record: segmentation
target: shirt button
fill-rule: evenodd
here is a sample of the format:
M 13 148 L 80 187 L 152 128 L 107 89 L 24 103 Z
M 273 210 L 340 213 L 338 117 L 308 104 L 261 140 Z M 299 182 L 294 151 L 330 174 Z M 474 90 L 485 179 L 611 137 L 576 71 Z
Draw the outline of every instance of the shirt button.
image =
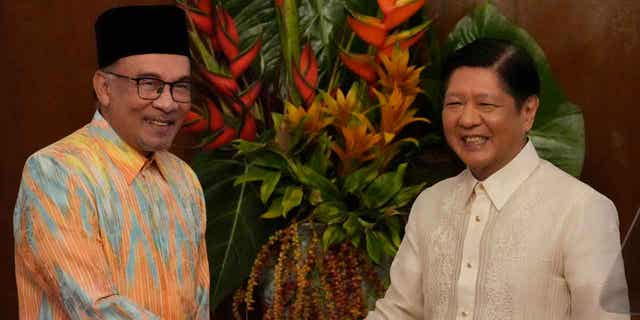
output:
M 466 263 L 467 268 L 472 268 L 472 264 L 468 262 L 467 265 Z
M 475 220 L 476 222 L 480 222 L 481 220 L 479 216 L 475 216 Z
M 462 311 L 461 314 L 463 317 L 467 317 L 468 315 L 468 313 L 466 311 Z

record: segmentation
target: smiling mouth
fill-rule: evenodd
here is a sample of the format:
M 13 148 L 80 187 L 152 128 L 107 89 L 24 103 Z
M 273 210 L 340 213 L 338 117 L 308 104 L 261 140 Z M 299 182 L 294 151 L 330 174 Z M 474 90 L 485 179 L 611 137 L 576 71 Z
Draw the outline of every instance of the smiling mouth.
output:
M 473 146 L 478 146 L 484 144 L 489 139 L 488 137 L 480 136 L 464 136 L 463 138 L 462 136 L 462 140 L 466 145 Z
M 149 124 L 157 126 L 166 127 L 171 126 L 175 124 L 175 121 L 171 120 L 153 119 L 145 119 L 145 122 Z

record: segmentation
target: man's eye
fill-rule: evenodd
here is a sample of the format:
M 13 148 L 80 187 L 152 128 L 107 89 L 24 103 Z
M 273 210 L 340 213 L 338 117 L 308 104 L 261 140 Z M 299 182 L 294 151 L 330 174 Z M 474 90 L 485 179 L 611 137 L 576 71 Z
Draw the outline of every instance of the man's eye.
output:
M 460 106 L 462 105 L 462 103 L 457 101 L 452 101 L 450 102 L 445 102 L 445 106 L 447 107 L 451 107 Z
M 496 105 L 492 103 L 484 102 L 478 104 L 480 108 L 484 109 L 485 110 L 490 110 L 494 108 L 495 108 Z
M 178 82 L 180 83 L 175 83 L 174 86 L 175 89 L 188 91 L 191 90 L 191 83 L 187 82 Z
M 140 79 L 139 84 L 141 86 L 146 89 L 153 89 L 157 88 L 161 85 L 161 81 L 160 81 L 157 79 Z

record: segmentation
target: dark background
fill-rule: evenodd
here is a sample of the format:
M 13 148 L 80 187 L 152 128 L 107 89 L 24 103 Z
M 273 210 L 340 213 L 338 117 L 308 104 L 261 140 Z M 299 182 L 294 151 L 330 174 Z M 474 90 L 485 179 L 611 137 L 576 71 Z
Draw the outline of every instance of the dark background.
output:
M 70 133 L 90 121 L 94 109 L 91 85 L 91 78 L 96 65 L 93 23 L 99 13 L 112 6 L 129 4 L 168 3 L 172 1 L 116 1 L 112 0 L 74 1 L 34 0 L 11 1 L 0 1 L 0 96 L 2 100 L 2 112 L 0 118 L 0 135 L 2 142 L 0 161 L 0 259 L 0 316 L 4 319 L 17 318 L 17 306 L 13 258 L 12 215 L 22 167 L 28 155 Z M 535 38 L 546 53 L 555 76 L 572 102 L 583 107 L 585 121 L 587 150 L 582 179 L 614 201 L 619 211 L 622 233 L 626 232 L 640 203 L 640 172 L 635 168 L 640 161 L 640 139 L 632 139 L 640 118 L 640 111 L 636 105 L 640 91 L 640 64 L 637 60 L 640 50 L 640 0 L 499 0 L 493 2 L 513 21 L 524 28 Z M 429 11 L 442 38 L 474 4 L 484 1 L 464 0 L 427 0 Z M 632 268 L 629 272 L 634 276 L 640 269 Z M 184 149 L 177 148 L 178 153 L 184 153 Z

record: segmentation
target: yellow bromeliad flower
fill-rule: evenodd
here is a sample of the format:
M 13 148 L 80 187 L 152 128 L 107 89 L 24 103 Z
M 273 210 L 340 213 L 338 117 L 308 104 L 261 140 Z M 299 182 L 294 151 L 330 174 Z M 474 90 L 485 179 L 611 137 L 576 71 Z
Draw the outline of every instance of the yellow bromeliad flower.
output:
M 384 55 L 378 55 L 384 67 L 384 70 L 377 65 L 376 70 L 380 78 L 379 81 L 384 91 L 391 92 L 395 87 L 399 88 L 404 96 L 414 96 L 423 91 L 419 88 L 420 78 L 420 74 L 424 67 L 424 66 L 418 68 L 408 65 L 409 59 L 409 50 L 402 50 L 396 47 L 393 52 L 390 58 Z
M 327 111 L 334 119 L 334 124 L 339 127 L 347 126 L 354 113 L 359 112 L 360 106 L 360 102 L 358 99 L 358 90 L 356 85 L 354 84 L 349 90 L 346 96 L 344 94 L 341 89 L 337 89 L 336 95 L 335 99 L 328 94 L 324 94 L 324 101 L 327 106 Z
M 355 164 L 373 159 L 375 155 L 373 147 L 381 140 L 381 135 L 372 131 L 370 123 L 362 121 L 357 124 L 352 124 L 349 126 L 340 127 L 342 135 L 344 139 L 344 148 L 337 143 L 333 143 L 332 149 L 340 159 L 342 163 L 342 174 L 348 174 Z
M 285 119 L 288 128 L 294 130 L 302 124 L 303 129 L 306 134 L 312 134 L 320 131 L 332 122 L 331 118 L 326 116 L 325 111 L 319 100 L 316 99 L 306 111 L 303 107 L 299 107 L 295 106 L 289 102 L 285 102 L 286 113 L 285 114 Z
M 373 90 L 379 100 L 381 119 L 381 130 L 384 137 L 384 143 L 386 144 L 390 143 L 401 130 L 407 125 L 413 122 L 420 121 L 430 123 L 428 119 L 420 117 L 414 117 L 417 110 L 415 109 L 409 109 L 415 99 L 413 95 L 407 96 L 403 95 L 401 91 L 396 86 L 389 97 L 375 89 Z

